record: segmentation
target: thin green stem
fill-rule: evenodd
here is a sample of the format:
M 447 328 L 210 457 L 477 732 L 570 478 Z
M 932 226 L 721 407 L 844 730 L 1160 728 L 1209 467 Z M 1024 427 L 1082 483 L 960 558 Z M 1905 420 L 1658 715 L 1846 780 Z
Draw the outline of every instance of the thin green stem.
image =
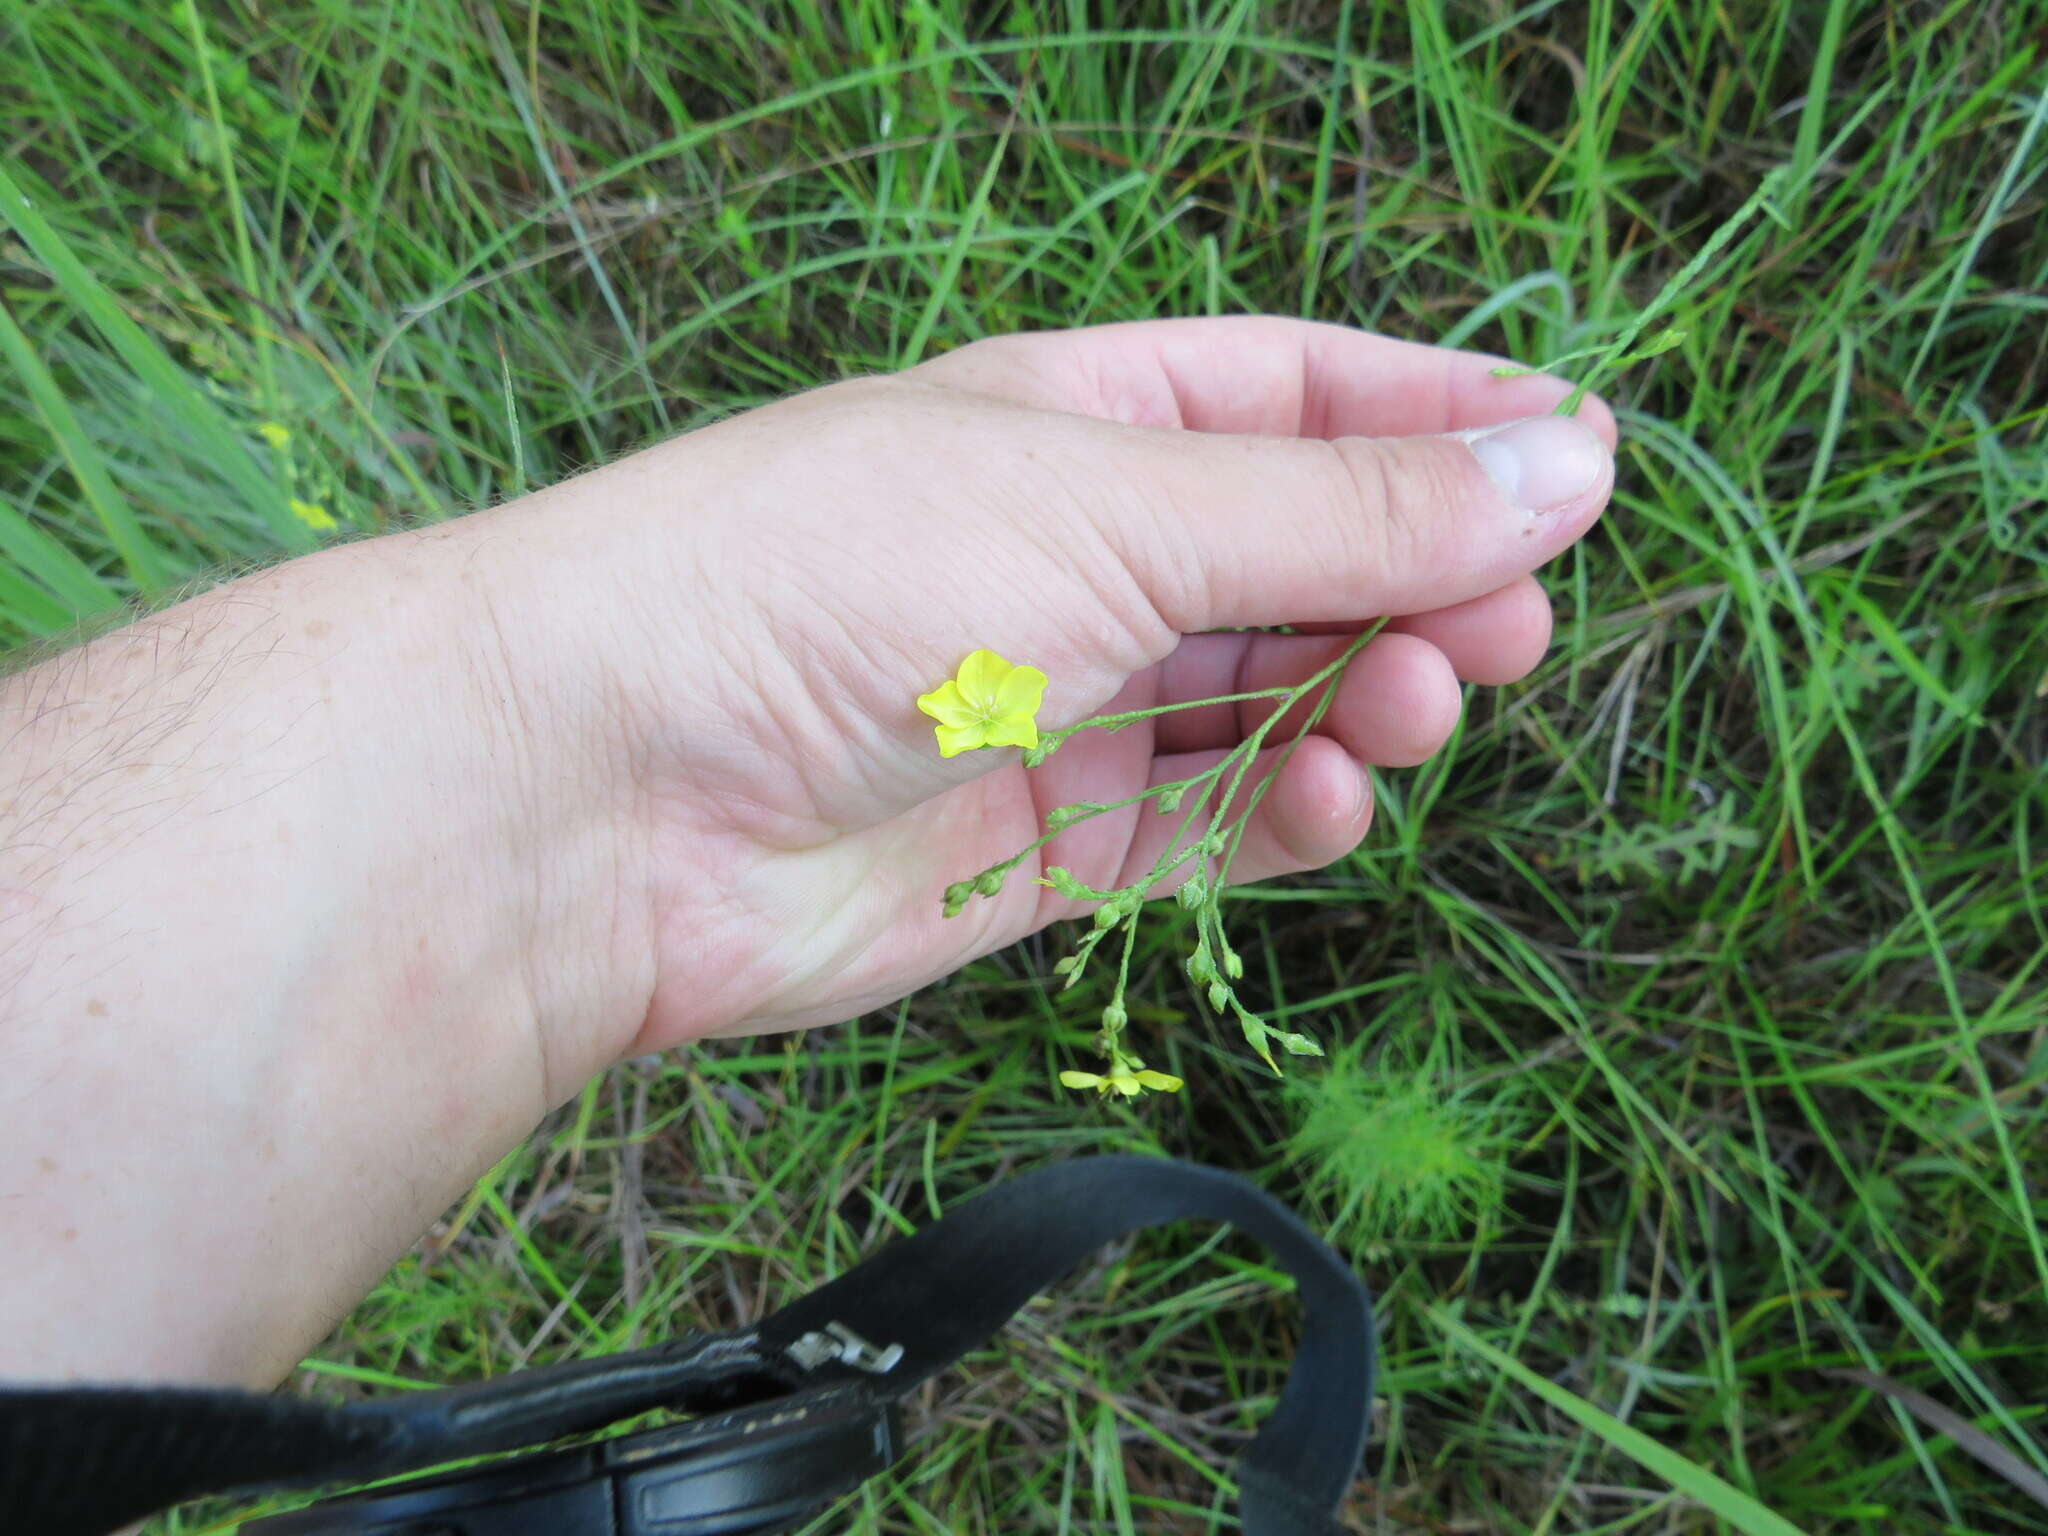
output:
M 1139 720 L 1188 710 L 1289 696 L 1292 690 L 1284 685 L 1273 688 L 1204 698 L 1148 707 L 1143 709 L 1089 718 L 1066 727 L 1046 730 L 1040 733 L 1039 753 L 1048 753 L 1075 735 L 1090 729 L 1101 729 L 1113 732 Z

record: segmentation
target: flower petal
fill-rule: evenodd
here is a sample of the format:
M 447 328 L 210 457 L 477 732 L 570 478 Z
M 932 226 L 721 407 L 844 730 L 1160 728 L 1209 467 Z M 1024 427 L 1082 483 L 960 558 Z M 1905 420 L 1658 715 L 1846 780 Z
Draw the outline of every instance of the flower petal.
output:
M 956 680 L 960 692 L 969 703 L 989 713 L 994 713 L 999 689 L 1013 669 L 1002 657 L 987 649 L 977 649 L 961 663 Z
M 1103 1080 L 1098 1074 L 1075 1070 L 1064 1070 L 1059 1073 L 1059 1080 L 1062 1085 L 1071 1089 L 1082 1090 L 1101 1087 Z
M 948 758 L 988 745 L 988 728 L 979 722 L 962 727 L 953 727 L 943 724 L 935 726 L 935 736 L 941 757 Z
M 1178 1092 L 1183 1086 L 1183 1080 L 1171 1075 L 1148 1069 L 1136 1072 L 1137 1081 L 1144 1087 L 1167 1092 Z
M 1041 705 L 1048 680 L 1047 675 L 1037 667 L 1020 666 L 1012 668 L 998 688 L 996 701 L 999 711 L 1006 714 L 1015 713 L 1029 716 L 1034 715 Z
M 1005 715 L 987 722 L 985 726 L 985 740 L 988 745 L 1032 748 L 1038 745 L 1039 735 L 1035 725 L 1028 716 Z
M 919 710 L 944 725 L 956 728 L 965 727 L 980 720 L 983 715 L 967 703 L 956 682 L 948 680 L 930 693 L 918 697 L 916 703 Z

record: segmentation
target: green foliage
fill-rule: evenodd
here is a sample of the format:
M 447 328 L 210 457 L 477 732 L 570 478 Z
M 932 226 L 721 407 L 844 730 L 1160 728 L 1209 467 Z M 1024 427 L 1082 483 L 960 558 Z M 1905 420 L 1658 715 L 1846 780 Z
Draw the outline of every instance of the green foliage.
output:
M 1625 885 L 1660 887 L 1670 884 L 1683 885 L 1727 870 L 1731 856 L 1757 847 L 1761 838 L 1755 829 L 1740 824 L 1740 811 L 1731 799 L 1722 799 L 1706 810 L 1687 815 L 1676 827 L 1654 824 L 1612 829 L 1588 852 L 1585 862 L 1589 874 Z
M 1234 1019 L 1244 1039 L 1269 1069 L 1277 1069 L 1272 1044 L 1293 1055 L 1320 1056 L 1323 1048 L 1299 1031 L 1275 1029 L 1241 1001 L 1234 984 L 1244 976 L 1244 962 L 1224 935 L 1220 900 L 1245 829 L 1293 748 L 1325 715 L 1346 668 L 1377 630 L 1376 624 L 1361 632 L 1337 657 L 1299 684 L 1102 716 L 1041 733 L 1039 745 L 1023 753 L 1024 766 L 1035 768 L 1073 736 L 1088 730 L 1118 731 L 1138 721 L 1184 709 L 1271 700 L 1271 712 L 1215 763 L 1189 778 L 1161 782 L 1119 802 L 1079 802 L 1047 811 L 1044 833 L 1016 855 L 946 889 L 941 904 L 946 917 L 959 915 L 972 895 L 994 896 L 1010 873 L 1074 824 L 1138 803 L 1182 820 L 1150 870 L 1125 886 L 1103 891 L 1085 885 L 1060 865 L 1047 866 L 1037 881 L 1071 900 L 1099 903 L 1073 951 L 1053 968 L 1068 989 L 1076 985 L 1097 948 L 1113 933 L 1122 935 L 1119 964 L 1096 1042 L 1109 1078 L 1129 1084 L 1142 1061 L 1123 1046 L 1130 962 L 1145 901 L 1170 889 L 1194 919 L 1193 944 L 1181 966 L 1190 982 L 1203 989 L 1211 1009 Z M 1255 775 L 1253 771 L 1270 737 L 1292 715 L 1297 727 L 1270 767 Z
M 37 217 L 0 210 L 0 300 L 67 409 L 10 352 L 0 397 L 0 644 L 40 636 L 208 568 L 298 547 L 293 495 L 367 533 L 489 502 L 725 411 L 997 331 L 1168 314 L 1279 310 L 1535 361 L 1683 332 L 1661 360 L 1602 382 L 1624 428 L 1614 513 L 1545 577 L 1560 618 L 1552 659 L 1525 685 L 1473 696 L 1453 749 L 1425 769 L 1381 776 L 1367 848 L 1321 876 L 1221 895 L 1244 1006 L 1272 1026 L 1430 1066 L 1432 1102 L 1508 1113 L 1498 1214 L 1430 1238 L 1389 1228 L 1367 1250 L 1387 1332 L 1376 1479 L 1348 1516 L 1359 1530 L 1729 1530 L 1702 1473 L 1810 1532 L 2048 1532 L 2048 1514 L 2001 1465 L 2048 1472 L 2048 1277 L 2039 1234 L 2048 1110 L 2043 683 L 2048 680 L 2048 354 L 2042 2 L 1908 6 L 1758 0 L 1562 5 L 919 4 L 267 0 L 264 5 L 15 4 L 0 19 L 5 171 Z M 1057 994 L 1044 941 L 985 961 L 894 1011 L 799 1040 L 725 1044 L 619 1069 L 549 1125 L 335 1334 L 301 1383 L 339 1392 L 469 1377 L 739 1320 L 1018 1163 L 1121 1147 L 1258 1169 L 1315 1222 L 1335 1223 L 1345 1194 L 1283 1148 L 1304 1114 L 1181 969 L 1196 915 L 1165 907 L 1131 940 L 1125 1009 L 1151 1066 L 1199 1082 L 1201 1094 L 1075 1101 L 1042 1059 L 1047 1034 L 1085 1055 L 1114 988 L 1105 964 Z M 1228 1529 L 1201 1435 L 1249 1430 L 1292 1334 L 1265 1272 L 1191 1234 L 1143 1241 L 1076 1282 L 940 1391 L 947 1414 L 907 1463 L 820 1532 Z M 1654 302 L 1781 165 L 1780 219 L 1756 209 L 1663 311 Z M 264 421 L 291 429 L 287 464 L 260 437 Z
M 1297 1076 L 1288 1090 L 1298 1104 L 1296 1128 L 1285 1146 L 1289 1166 L 1322 1196 L 1340 1231 L 1361 1247 L 1392 1239 L 1420 1242 L 1491 1235 L 1499 1220 L 1515 1115 L 1509 1101 L 1483 1093 L 1462 1092 L 1428 1068 L 1408 1069 L 1388 1065 L 1357 1042 L 1331 1056 L 1324 1071 Z

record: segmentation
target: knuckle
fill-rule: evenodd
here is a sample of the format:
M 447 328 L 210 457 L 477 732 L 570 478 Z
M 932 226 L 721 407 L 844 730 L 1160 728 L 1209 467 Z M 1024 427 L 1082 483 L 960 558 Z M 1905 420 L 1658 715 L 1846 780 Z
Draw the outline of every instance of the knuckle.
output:
M 1009 403 L 1059 408 L 1069 403 L 1057 367 L 1065 349 L 1048 346 L 1046 336 L 1027 334 L 984 337 L 909 369 L 898 378 Z
M 1437 554 L 1446 531 L 1455 525 L 1451 516 L 1459 495 L 1460 478 L 1437 442 L 1429 439 L 1395 440 L 1343 438 L 1328 443 L 1339 464 L 1338 494 L 1347 499 L 1346 516 L 1365 542 L 1365 555 L 1385 568 L 1411 568 Z
M 1092 591 L 1094 612 L 1108 631 L 1097 644 L 1141 667 L 1161 659 L 1184 632 L 1198 627 L 1213 600 L 1210 571 L 1173 508 L 1144 484 L 1113 481 L 1106 485 L 1072 485 L 1071 504 L 1082 513 L 1065 525 L 1048 528 L 1060 562 Z

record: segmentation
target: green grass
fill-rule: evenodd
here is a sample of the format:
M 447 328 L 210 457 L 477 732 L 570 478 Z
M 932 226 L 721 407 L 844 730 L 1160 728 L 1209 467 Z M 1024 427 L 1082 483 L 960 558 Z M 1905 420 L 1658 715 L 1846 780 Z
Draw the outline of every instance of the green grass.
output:
M 1685 329 L 1682 348 L 1607 384 L 1626 427 L 1614 515 L 1548 575 L 1562 618 L 1553 660 L 1526 685 L 1475 696 L 1455 747 L 1423 770 L 1385 775 L 1369 845 L 1336 870 L 1232 899 L 1252 1006 L 1346 1048 L 1280 1090 L 1175 976 L 1179 918 L 1162 913 L 1134 959 L 1132 1044 L 1192 1089 L 1131 1107 L 1063 1093 L 1055 1067 L 1086 1064 L 1091 991 L 1051 992 L 1054 933 L 847 1027 L 628 1064 L 589 1087 L 386 1281 L 308 1365 L 301 1386 L 347 1392 L 470 1377 L 750 1317 L 1007 1170 L 1089 1150 L 1158 1149 L 1248 1170 L 1345 1236 L 1385 1301 L 1378 1474 L 1351 1507 L 1356 1530 L 2048 1532 L 2048 1268 L 2041 1232 L 2048 1083 L 2048 717 L 2048 4 L 1677 1 L 1587 5 L 895 4 L 209 0 L 193 14 L 121 0 L 21 0 L 0 23 L 0 351 L 21 385 L 0 397 L 0 643 L 35 641 L 211 568 L 302 546 L 294 495 L 367 532 L 488 503 L 725 411 L 1014 328 L 1239 309 L 1295 312 L 1536 359 L 1614 339 L 1774 167 L 1788 167 L 1783 222 L 1752 222 L 1656 322 Z M 1214 1463 L 1256 1421 L 1292 1335 L 1269 1274 L 1238 1244 L 1190 1230 L 1108 1253 L 924 1402 L 919 1454 L 817 1532 L 1227 1529 Z M 1408 1121 L 1368 1133 L 1415 1195 L 1302 1129 L 1392 1098 Z

